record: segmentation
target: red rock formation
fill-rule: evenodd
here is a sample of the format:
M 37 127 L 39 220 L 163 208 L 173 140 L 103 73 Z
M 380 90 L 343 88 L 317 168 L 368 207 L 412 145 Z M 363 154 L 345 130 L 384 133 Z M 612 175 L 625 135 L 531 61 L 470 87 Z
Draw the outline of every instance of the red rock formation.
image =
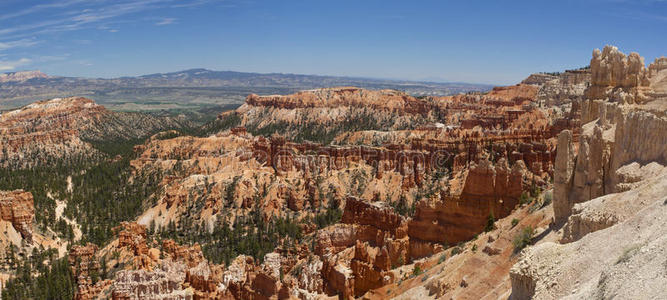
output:
M 23 168 L 49 163 L 58 159 L 66 160 L 70 158 L 95 157 L 100 154 L 93 149 L 91 145 L 81 139 L 99 140 L 117 138 L 135 138 L 143 136 L 165 127 L 179 124 L 168 118 L 162 119 L 140 114 L 112 112 L 97 104 L 93 100 L 81 97 L 71 97 L 69 98 L 58 98 L 33 103 L 15 110 L 0 114 L 0 167 Z
M 401 113 L 425 115 L 428 111 L 428 106 L 425 101 L 417 99 L 399 91 L 391 90 L 382 90 L 378 91 L 368 90 L 352 87 L 341 87 L 337 88 L 331 88 L 303 91 L 291 95 L 283 96 L 260 96 L 253 94 L 249 95 L 246 99 L 246 104 L 253 106 L 263 106 L 284 109 L 309 108 L 318 107 L 342 107 L 346 106 L 363 107 L 374 109 L 395 111 Z
M 21 190 L 16 190 L 14 191 L 0 191 L 0 220 L 11 222 L 13 227 L 19 232 L 25 241 L 32 244 L 32 224 L 34 217 L 34 203 L 32 193 Z
M 152 299 L 183 299 L 188 300 L 195 299 L 192 294 L 187 291 L 182 290 L 183 276 L 177 266 L 172 264 L 163 264 L 161 268 L 153 271 L 139 270 L 122 270 L 117 273 L 114 279 L 111 296 L 113 300 Z
M 166 255 L 170 256 L 172 260 L 177 261 L 183 261 L 190 267 L 196 266 L 203 261 L 205 261 L 200 245 L 196 243 L 192 246 L 183 246 L 176 244 L 176 242 L 170 239 L 167 239 L 163 241 L 162 247 Z
M 118 240 L 118 247 L 129 247 L 133 251 L 136 256 L 148 254 L 148 248 L 146 242 L 146 227 L 133 222 L 122 222 L 121 225 L 113 229 L 117 232 Z
M 411 238 L 427 241 L 453 244 L 470 239 L 484 229 L 488 216 L 492 214 L 497 219 L 508 216 L 519 202 L 519 198 L 524 188 L 523 180 L 525 171 L 525 167 L 522 162 L 516 163 L 510 171 L 505 161 L 501 159 L 495 167 L 491 162 L 484 160 L 471 167 L 466 178 L 462 194 L 458 196 L 444 196 L 438 201 L 423 201 L 418 203 L 414 218 L 409 222 L 408 233 Z
M 68 262 L 77 286 L 75 293 L 75 300 L 84 300 L 95 299 L 102 289 L 110 283 L 105 281 L 93 284 L 91 277 L 91 272 L 99 272 L 100 266 L 95 256 L 99 248 L 95 244 L 88 243 L 86 246 L 76 245 L 72 247 L 68 255 Z
M 407 234 L 407 219 L 397 214 L 390 208 L 378 203 L 370 203 L 350 196 L 346 202 L 341 223 L 318 231 L 315 249 L 316 253 L 325 259 L 322 269 L 322 275 L 330 290 L 347 298 L 360 296 L 370 289 L 377 288 L 394 280 L 394 274 L 388 271 L 412 259 L 432 254 L 440 249 L 428 243 L 418 241 L 413 245 Z

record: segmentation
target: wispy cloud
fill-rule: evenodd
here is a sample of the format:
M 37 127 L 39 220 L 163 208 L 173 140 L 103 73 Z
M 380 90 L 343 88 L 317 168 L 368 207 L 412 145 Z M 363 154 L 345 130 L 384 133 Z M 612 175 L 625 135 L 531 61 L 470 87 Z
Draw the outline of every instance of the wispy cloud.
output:
M 10 13 L 0 14 L 0 20 L 4 20 L 21 17 L 27 15 L 39 12 L 44 10 L 56 8 L 63 8 L 82 3 L 91 2 L 86 0 L 71 0 L 67 1 L 61 1 L 56 3 L 36 5 L 19 11 Z
M 216 0 L 195 0 L 193 1 L 188 1 L 184 3 L 175 3 L 171 5 L 170 4 L 170 8 L 183 8 L 194 7 L 204 5 L 209 3 L 218 2 L 224 2 L 226 1 Z
M 124 23 L 143 22 L 160 26 L 178 23 L 178 19 L 172 17 L 154 18 L 148 19 L 140 14 L 153 11 L 174 10 L 196 7 L 214 3 L 227 3 L 227 0 L 193 0 L 189 1 L 175 0 L 61 0 L 50 3 L 27 6 L 22 9 L 14 11 L 0 10 L 0 71 L 10 71 L 22 66 L 60 60 L 64 60 L 63 56 L 26 55 L 24 51 L 20 52 L 13 51 L 18 48 L 31 48 L 50 39 L 47 35 L 86 29 L 95 29 L 112 33 L 119 32 L 119 26 Z M 88 61 L 79 61 L 73 60 L 72 62 L 87 66 L 93 64 Z
M 20 39 L 22 40 L 18 40 L 7 42 L 0 42 L 0 51 L 21 47 L 29 47 L 39 43 L 38 41 L 31 39 Z
M 0 71 L 11 71 L 17 68 L 18 67 L 29 64 L 33 61 L 27 58 L 22 58 L 17 60 L 12 61 L 4 60 L 0 60 Z
M 31 23 L 23 23 L 19 25 L 9 26 L 3 26 L 0 22 L 0 39 L 5 38 L 22 38 L 30 36 L 59 32 L 79 30 L 87 28 L 111 21 L 123 17 L 141 12 L 164 8 L 169 8 L 179 2 L 175 0 L 138 0 L 132 1 L 90 0 L 86 1 L 82 0 L 71 0 L 60 3 L 44 5 L 37 5 L 17 12 L 0 15 L 0 21 L 8 19 L 20 17 L 41 12 L 47 9 L 59 8 L 69 10 L 58 14 L 54 14 L 54 17 Z M 155 25 L 165 25 L 173 23 L 176 19 L 174 18 L 164 18 Z M 203 5 L 211 1 L 197 1 L 189 4 L 193 5 Z
M 177 20 L 174 18 L 163 18 L 163 19 L 155 23 L 155 25 L 160 26 L 168 25 L 172 24 Z

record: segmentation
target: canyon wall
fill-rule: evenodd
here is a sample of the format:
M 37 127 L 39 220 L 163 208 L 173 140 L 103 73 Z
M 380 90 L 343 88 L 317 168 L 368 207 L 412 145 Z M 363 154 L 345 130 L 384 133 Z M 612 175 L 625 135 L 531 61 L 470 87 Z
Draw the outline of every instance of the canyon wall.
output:
M 17 190 L 13 191 L 0 191 L 0 220 L 10 222 L 15 229 L 15 230 L 19 232 L 24 240 L 28 243 L 32 243 L 32 224 L 35 212 L 34 207 L 34 202 L 32 193 L 21 190 Z
M 526 168 L 522 161 L 517 161 L 510 169 L 505 160 L 501 159 L 496 165 L 485 159 L 471 166 L 466 177 L 463 192 L 457 196 L 447 196 L 443 195 L 437 200 L 418 202 L 415 215 L 409 223 L 408 231 L 409 237 L 421 240 L 442 243 L 451 245 L 469 239 L 484 230 L 490 217 L 497 219 L 507 216 L 519 203 L 519 198 L 526 188 Z
M 667 86 L 663 79 L 667 74 L 661 66 L 663 60 L 658 60 L 646 69 L 642 59 L 636 52 L 626 56 L 614 47 L 608 46 L 601 52 L 596 50 L 591 61 L 592 80 L 582 104 L 582 118 L 581 135 L 577 144 L 571 132 L 565 130 L 559 135 L 556 162 L 553 206 L 557 232 L 558 241 L 542 243 L 524 250 L 519 261 L 510 272 L 512 287 L 511 299 L 537 298 L 542 299 L 558 299 L 566 297 L 581 299 L 596 298 L 633 298 L 650 299 L 666 293 L 664 270 L 656 266 L 664 262 L 664 250 L 667 233 L 664 218 L 666 204 L 667 166 L 667 99 L 661 93 Z
M 561 222 L 566 220 L 574 204 L 590 200 L 603 195 L 621 191 L 625 178 L 616 172 L 623 166 L 635 162 L 644 165 L 651 162 L 656 162 L 662 165 L 667 164 L 667 150 L 664 146 L 667 142 L 666 126 L 667 122 L 663 114 L 637 106 L 635 101 L 618 101 L 612 98 L 620 91 L 627 92 L 640 87 L 646 91 L 650 91 L 648 70 L 643 66 L 643 59 L 634 53 L 627 57 L 615 48 L 607 46 L 601 54 L 598 50 L 591 61 L 591 69 L 593 76 L 592 84 L 586 92 L 589 98 L 582 101 L 582 133 L 577 147 L 573 147 L 574 141 L 563 133 L 559 140 L 559 149 L 578 149 L 577 154 L 570 150 L 559 151 L 556 158 L 555 203 L 554 201 L 555 218 Z M 654 99 L 647 96 L 641 102 L 659 106 L 665 99 Z

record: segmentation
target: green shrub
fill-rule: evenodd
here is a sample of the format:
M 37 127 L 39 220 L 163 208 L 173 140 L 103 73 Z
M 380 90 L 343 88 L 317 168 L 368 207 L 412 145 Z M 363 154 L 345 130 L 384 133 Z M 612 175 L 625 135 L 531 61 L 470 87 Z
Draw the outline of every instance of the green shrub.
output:
M 530 190 L 530 196 L 533 197 L 533 198 L 538 196 L 541 192 L 541 188 L 538 186 L 533 182 L 531 185 Z
M 457 255 L 458 254 L 462 252 L 462 250 L 460 246 L 458 246 L 454 247 L 451 251 L 451 256 Z
M 519 222 L 519 220 L 515 218 L 513 218 L 511 222 L 512 227 L 515 227 Z
M 439 257 L 438 261 L 438 265 L 439 264 L 445 261 L 446 259 L 446 253 L 444 253 Z
M 522 206 L 528 204 L 530 204 L 533 200 L 529 195 L 528 193 L 524 192 L 520 195 L 520 203 Z
M 524 227 L 518 235 L 514 237 L 513 244 L 514 248 L 514 252 L 517 253 L 528 245 L 530 245 L 532 241 L 533 237 L 535 233 L 534 229 L 530 226 L 526 226 L 528 227 Z
M 495 229 L 495 224 L 494 226 L 495 220 L 493 213 L 492 211 L 489 215 L 488 215 L 486 224 L 484 230 L 485 232 L 489 232 Z
M 417 265 L 415 265 L 415 267 L 413 269 L 413 275 L 416 276 L 420 275 L 422 272 L 421 268 Z
M 552 202 L 553 198 L 553 192 L 551 191 L 549 191 L 544 194 L 544 200 L 542 205 L 543 207 L 550 204 Z

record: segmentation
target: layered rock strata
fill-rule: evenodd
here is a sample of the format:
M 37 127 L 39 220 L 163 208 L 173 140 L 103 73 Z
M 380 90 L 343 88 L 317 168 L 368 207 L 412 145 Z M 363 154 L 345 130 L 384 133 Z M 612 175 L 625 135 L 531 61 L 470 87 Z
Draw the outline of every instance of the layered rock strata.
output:
M 10 222 L 16 231 L 20 233 L 23 239 L 29 243 L 32 243 L 32 224 L 35 212 L 34 209 L 34 202 L 32 193 L 21 190 L 16 190 L 14 191 L 0 191 L 0 220 Z
M 130 139 L 146 136 L 156 131 L 168 128 L 179 128 L 188 124 L 175 118 L 160 118 L 138 113 L 124 113 L 112 112 L 97 104 L 92 100 L 80 97 L 58 98 L 34 103 L 21 108 L 0 114 L 0 166 L 12 168 L 26 168 L 37 165 L 47 165 L 56 161 L 94 157 L 100 154 L 87 141 L 105 141 L 119 139 Z
M 450 196 L 442 194 L 439 200 L 422 201 L 417 204 L 415 216 L 409 223 L 408 232 L 410 237 L 425 241 L 453 244 L 470 239 L 484 229 L 490 217 L 497 218 L 502 218 L 510 214 L 519 202 L 520 197 L 526 187 L 526 170 L 523 162 L 519 161 L 509 168 L 505 160 L 501 159 L 496 165 L 487 160 L 481 160 L 478 165 L 473 164 L 468 172 L 462 194 Z

